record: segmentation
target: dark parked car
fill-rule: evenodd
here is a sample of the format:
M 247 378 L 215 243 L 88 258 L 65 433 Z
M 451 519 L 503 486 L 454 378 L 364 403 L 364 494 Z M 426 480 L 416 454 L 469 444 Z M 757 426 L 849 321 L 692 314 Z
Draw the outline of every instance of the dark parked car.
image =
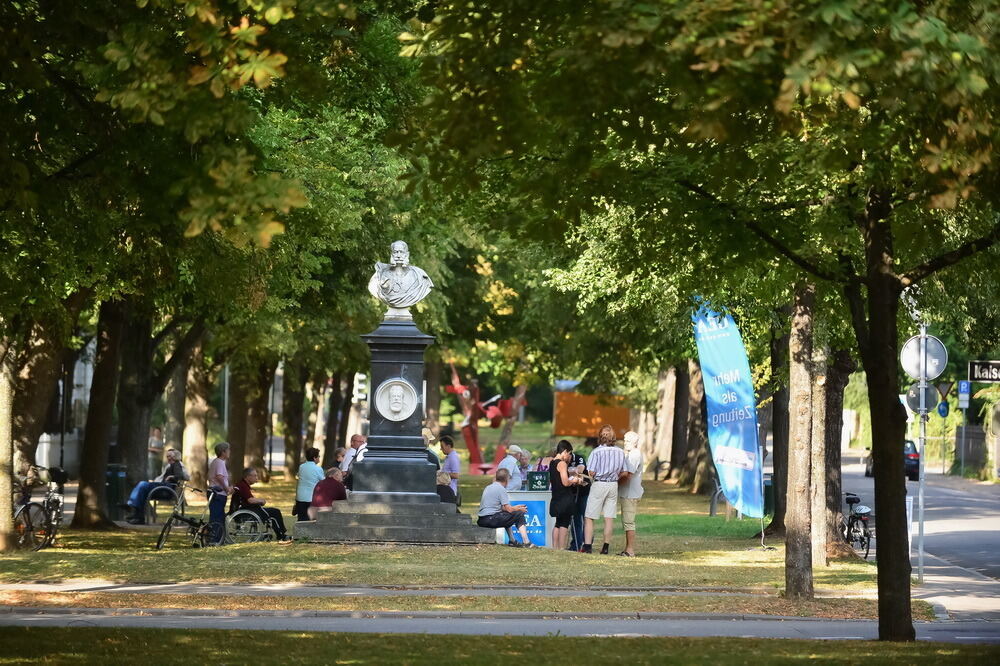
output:
M 904 445 L 904 460 L 905 472 L 908 479 L 916 482 L 919 478 L 919 454 L 916 446 L 914 442 L 910 440 L 905 440 Z M 865 477 L 874 477 L 873 456 L 870 451 L 866 460 Z

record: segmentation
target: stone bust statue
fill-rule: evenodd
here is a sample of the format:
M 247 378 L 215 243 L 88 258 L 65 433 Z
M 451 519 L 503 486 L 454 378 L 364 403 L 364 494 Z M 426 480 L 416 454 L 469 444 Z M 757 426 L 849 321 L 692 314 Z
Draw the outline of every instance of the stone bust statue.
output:
M 375 263 L 375 272 L 371 278 L 368 286 L 370 293 L 390 307 L 389 315 L 406 315 L 405 310 L 426 297 L 433 286 L 431 279 L 422 269 L 409 264 L 409 252 L 407 244 L 403 241 L 396 241 L 391 244 L 391 256 L 389 264 L 379 262 Z

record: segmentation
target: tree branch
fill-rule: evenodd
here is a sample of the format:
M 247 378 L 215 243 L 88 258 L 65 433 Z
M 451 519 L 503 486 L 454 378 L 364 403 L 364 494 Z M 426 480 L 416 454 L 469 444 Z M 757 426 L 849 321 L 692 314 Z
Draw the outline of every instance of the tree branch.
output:
M 177 344 L 171 356 L 153 377 L 150 386 L 150 395 L 155 396 L 162 394 L 172 374 L 182 359 L 187 356 L 204 333 L 206 328 L 204 319 L 199 317 Z
M 152 341 L 153 349 L 158 348 L 165 338 L 178 328 L 183 319 L 174 317 L 156 334 L 153 336 Z
M 852 280 L 844 284 L 843 293 L 849 307 L 852 327 L 863 359 L 869 358 L 870 350 L 870 333 L 865 310 L 864 298 L 861 291 L 861 280 Z M 849 272 L 854 268 L 850 265 L 850 258 L 841 252 L 839 259 L 842 266 Z
M 806 272 L 821 279 L 836 283 L 843 283 L 851 280 L 852 275 L 839 276 L 824 270 L 814 263 L 798 254 L 760 226 L 757 222 L 749 218 L 734 206 L 721 200 L 700 186 L 687 180 L 681 179 L 676 182 L 698 196 L 715 204 L 727 210 L 740 220 L 757 236 L 777 251 L 781 255 Z
M 1000 220 L 987 234 L 965 243 L 954 250 L 940 255 L 903 273 L 900 279 L 904 287 L 910 286 L 928 277 L 934 273 L 950 266 L 970 256 L 988 248 L 1000 241 Z

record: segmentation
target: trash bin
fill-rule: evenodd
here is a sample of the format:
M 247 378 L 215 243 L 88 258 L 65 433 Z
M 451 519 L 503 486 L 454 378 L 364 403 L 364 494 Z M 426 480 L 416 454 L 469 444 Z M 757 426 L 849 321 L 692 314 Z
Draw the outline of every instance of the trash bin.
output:
M 773 480 L 769 476 L 764 479 L 764 486 L 763 507 L 764 515 L 769 516 L 773 516 L 775 507 Z
M 122 464 L 108 464 L 106 475 L 106 501 L 109 517 L 115 521 L 125 520 L 125 506 L 127 499 L 126 474 L 127 466 Z

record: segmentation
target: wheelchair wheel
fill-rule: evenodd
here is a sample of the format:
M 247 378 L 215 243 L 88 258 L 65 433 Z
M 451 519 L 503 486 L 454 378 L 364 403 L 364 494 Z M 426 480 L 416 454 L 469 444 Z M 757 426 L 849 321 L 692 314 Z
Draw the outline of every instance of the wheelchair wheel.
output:
M 162 512 L 161 508 L 165 505 L 169 507 L 169 513 L 172 513 L 177 501 L 177 493 L 175 489 L 169 486 L 161 486 L 152 489 L 148 494 L 145 509 L 146 520 L 147 524 L 157 524 L 157 514 Z
M 226 541 L 233 544 L 246 543 L 256 543 L 266 538 L 268 531 L 264 522 L 258 514 L 251 510 L 245 509 L 239 509 L 228 516 L 226 520 Z
M 173 517 L 171 513 L 171 517 L 166 520 L 158 538 L 155 547 L 158 550 L 162 550 L 171 531 L 173 523 Z

